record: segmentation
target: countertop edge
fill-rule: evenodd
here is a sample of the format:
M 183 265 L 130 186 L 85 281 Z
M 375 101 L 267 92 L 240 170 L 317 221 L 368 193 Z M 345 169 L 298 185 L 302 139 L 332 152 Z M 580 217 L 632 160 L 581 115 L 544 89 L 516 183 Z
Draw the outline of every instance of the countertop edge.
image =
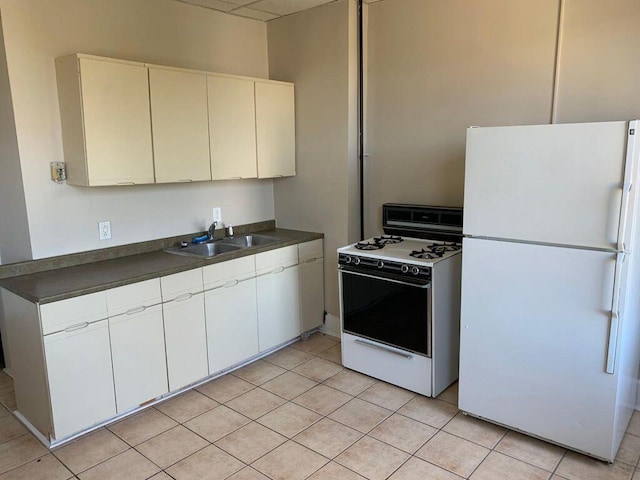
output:
M 88 264 L 58 268 L 44 272 L 33 273 L 0 279 L 0 287 L 32 303 L 45 304 L 94 293 L 130 284 L 174 274 L 243 257 L 302 243 L 324 238 L 322 233 L 277 228 L 254 232 L 278 238 L 278 242 L 267 245 L 245 248 L 231 252 L 223 253 L 209 259 L 180 255 L 159 250 L 103 260 Z M 65 289 L 61 287 L 59 292 L 48 294 L 40 294 L 36 292 L 38 284 L 54 283 L 56 274 L 63 274 L 68 278 L 74 278 L 77 282 L 79 277 L 86 276 L 89 269 L 94 269 L 93 275 L 99 275 L 101 269 L 108 270 L 121 270 L 115 279 L 97 283 L 93 283 L 87 280 L 87 286 L 81 286 Z M 123 266 L 119 268 L 115 263 L 124 263 L 123 259 L 144 265 L 147 256 L 150 270 L 138 275 L 127 275 Z M 151 265 L 153 260 L 162 260 L 162 258 L 177 264 L 165 267 L 155 267 Z

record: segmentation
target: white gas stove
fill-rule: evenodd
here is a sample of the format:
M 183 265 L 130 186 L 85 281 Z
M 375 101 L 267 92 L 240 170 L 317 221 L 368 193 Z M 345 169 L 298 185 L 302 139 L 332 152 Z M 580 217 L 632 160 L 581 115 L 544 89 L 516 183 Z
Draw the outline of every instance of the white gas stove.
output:
M 340 284 L 343 365 L 349 368 L 428 396 L 436 396 L 457 379 L 458 359 L 462 209 L 410 205 L 384 204 L 383 209 L 383 226 L 386 234 L 337 249 Z

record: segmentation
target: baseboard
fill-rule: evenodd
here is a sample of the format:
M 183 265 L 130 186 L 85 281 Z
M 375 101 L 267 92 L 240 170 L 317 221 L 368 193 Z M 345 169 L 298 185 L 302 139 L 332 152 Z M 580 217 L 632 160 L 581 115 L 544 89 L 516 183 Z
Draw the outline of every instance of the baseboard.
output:
M 325 323 L 318 329 L 323 333 L 339 338 L 341 337 L 340 328 L 340 318 L 331 314 L 326 313 L 325 318 Z

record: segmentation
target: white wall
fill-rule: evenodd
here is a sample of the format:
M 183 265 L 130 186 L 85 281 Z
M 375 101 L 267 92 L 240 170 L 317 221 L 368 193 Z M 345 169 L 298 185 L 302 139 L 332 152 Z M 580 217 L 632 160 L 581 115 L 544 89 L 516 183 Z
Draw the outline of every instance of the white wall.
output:
M 54 184 L 49 177 L 49 161 L 63 161 L 61 134 L 54 65 L 54 59 L 59 56 L 79 52 L 182 67 L 268 78 L 266 25 L 261 22 L 228 15 L 170 0 L 0 0 L 9 75 L 33 258 L 38 258 L 123 244 L 185 233 L 205 228 L 211 220 L 211 208 L 219 205 L 223 210 L 223 220 L 236 224 L 274 219 L 273 186 L 272 180 L 263 180 L 124 187 L 85 188 Z M 113 240 L 98 242 L 97 222 L 111 220 Z M 0 193 L 0 202 L 6 202 L 4 188 Z
M 365 237 L 381 232 L 381 205 L 386 202 L 462 206 L 466 128 L 472 125 L 495 125 L 545 123 L 550 121 L 559 0 L 514 1 L 510 0 L 384 0 L 368 5 L 366 151 L 365 172 L 366 184 Z
M 16 135 L 15 123 L 14 119 L 4 45 L 2 41 L 3 33 L 0 23 L 0 166 L 1 170 L 0 179 L 0 264 L 31 259 L 31 248 L 22 177 Z
M 295 82 L 296 114 L 296 177 L 275 181 L 275 208 L 278 226 L 323 232 L 325 236 L 325 308 L 330 314 L 338 315 L 337 262 L 336 249 L 356 239 L 351 237 L 352 227 L 358 224 L 358 218 L 353 216 L 353 169 L 357 162 L 357 153 L 354 149 L 355 114 L 354 105 L 356 93 L 352 65 L 355 59 L 353 36 L 355 32 L 355 2 L 351 0 L 340 0 L 333 3 L 268 22 L 269 67 L 272 78 Z

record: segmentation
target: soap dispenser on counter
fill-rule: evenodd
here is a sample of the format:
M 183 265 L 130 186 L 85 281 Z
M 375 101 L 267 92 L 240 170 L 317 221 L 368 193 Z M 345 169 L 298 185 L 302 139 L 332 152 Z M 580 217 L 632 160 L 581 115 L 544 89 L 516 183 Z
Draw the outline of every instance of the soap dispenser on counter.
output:
M 233 237 L 234 234 L 233 227 L 230 223 L 227 227 L 227 236 L 229 237 Z

